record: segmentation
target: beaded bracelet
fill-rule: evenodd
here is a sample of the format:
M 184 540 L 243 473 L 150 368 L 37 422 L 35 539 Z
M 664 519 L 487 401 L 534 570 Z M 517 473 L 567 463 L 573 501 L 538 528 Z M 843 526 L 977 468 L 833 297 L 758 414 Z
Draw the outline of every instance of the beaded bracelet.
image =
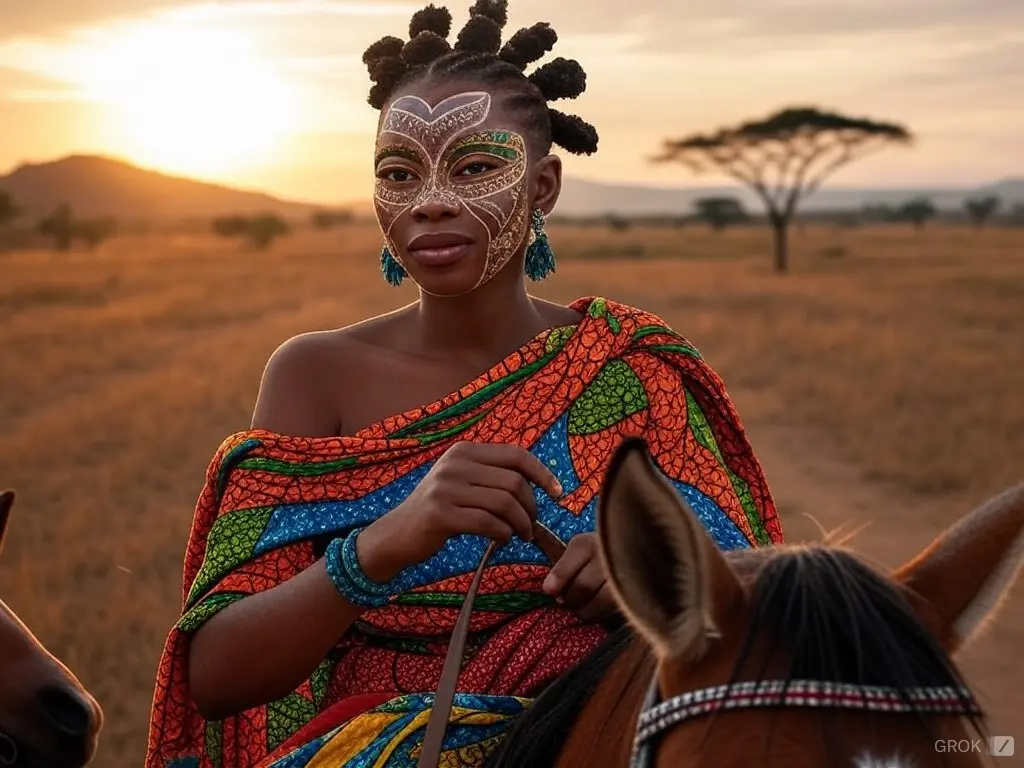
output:
M 328 546 L 325 552 L 325 561 L 327 572 L 337 590 L 347 600 L 356 605 L 367 608 L 380 607 L 388 603 L 392 594 L 389 584 L 382 584 L 373 581 L 366 576 L 359 563 L 356 548 L 356 541 L 363 528 L 356 528 L 347 535 L 333 540 Z

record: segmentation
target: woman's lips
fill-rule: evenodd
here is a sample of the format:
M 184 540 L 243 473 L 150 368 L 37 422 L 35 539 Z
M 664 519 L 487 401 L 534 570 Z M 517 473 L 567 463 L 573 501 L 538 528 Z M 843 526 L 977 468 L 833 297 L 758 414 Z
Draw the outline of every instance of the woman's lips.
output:
M 456 233 L 432 233 L 418 236 L 412 239 L 407 248 L 407 252 L 410 257 L 422 265 L 436 267 L 445 266 L 455 263 L 468 254 L 473 243 L 472 238 Z

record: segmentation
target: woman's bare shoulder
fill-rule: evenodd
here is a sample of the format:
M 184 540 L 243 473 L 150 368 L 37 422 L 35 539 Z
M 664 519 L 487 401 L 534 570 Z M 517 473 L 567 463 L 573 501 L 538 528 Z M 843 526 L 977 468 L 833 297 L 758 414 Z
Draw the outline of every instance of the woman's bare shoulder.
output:
M 303 333 L 288 339 L 272 353 L 264 369 L 252 421 L 252 428 L 268 430 L 282 434 L 317 437 L 338 435 L 341 428 L 341 414 L 338 404 L 345 394 L 339 392 L 353 370 L 358 370 L 361 358 L 367 354 L 367 342 L 382 333 L 393 320 L 386 315 L 341 328 Z

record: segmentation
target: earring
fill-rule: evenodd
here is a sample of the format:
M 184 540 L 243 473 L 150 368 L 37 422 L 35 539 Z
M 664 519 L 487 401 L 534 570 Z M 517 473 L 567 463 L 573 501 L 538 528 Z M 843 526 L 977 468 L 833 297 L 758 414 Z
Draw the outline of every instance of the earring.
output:
M 532 281 L 541 281 L 555 271 L 555 258 L 544 229 L 545 219 L 543 212 L 539 209 L 534 209 L 531 215 L 531 225 L 529 241 L 525 259 L 525 273 Z
M 381 251 L 380 262 L 381 270 L 386 281 L 391 285 L 396 287 L 400 285 L 408 274 L 402 266 L 394 257 L 387 246 L 385 245 Z

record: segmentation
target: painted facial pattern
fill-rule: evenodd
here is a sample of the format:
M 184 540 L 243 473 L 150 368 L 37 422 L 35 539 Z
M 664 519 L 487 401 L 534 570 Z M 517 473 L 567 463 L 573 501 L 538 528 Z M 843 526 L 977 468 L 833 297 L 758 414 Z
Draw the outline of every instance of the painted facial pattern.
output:
M 376 214 L 387 244 L 396 259 L 401 259 L 390 234 L 395 222 L 413 207 L 433 202 L 464 209 L 481 223 L 488 234 L 486 260 L 479 279 L 472 290 L 494 277 L 514 255 L 527 230 L 529 211 L 526 189 L 528 161 L 525 141 L 521 135 L 508 131 L 494 130 L 472 131 L 487 119 L 491 108 L 491 95 L 486 92 L 467 92 L 446 98 L 434 107 L 416 96 L 403 96 L 392 103 L 381 126 L 376 157 L 377 177 L 374 196 Z M 466 173 L 475 165 L 466 158 L 492 163 L 496 167 L 481 173 Z M 403 170 L 412 167 L 421 178 L 394 178 L 413 175 Z

